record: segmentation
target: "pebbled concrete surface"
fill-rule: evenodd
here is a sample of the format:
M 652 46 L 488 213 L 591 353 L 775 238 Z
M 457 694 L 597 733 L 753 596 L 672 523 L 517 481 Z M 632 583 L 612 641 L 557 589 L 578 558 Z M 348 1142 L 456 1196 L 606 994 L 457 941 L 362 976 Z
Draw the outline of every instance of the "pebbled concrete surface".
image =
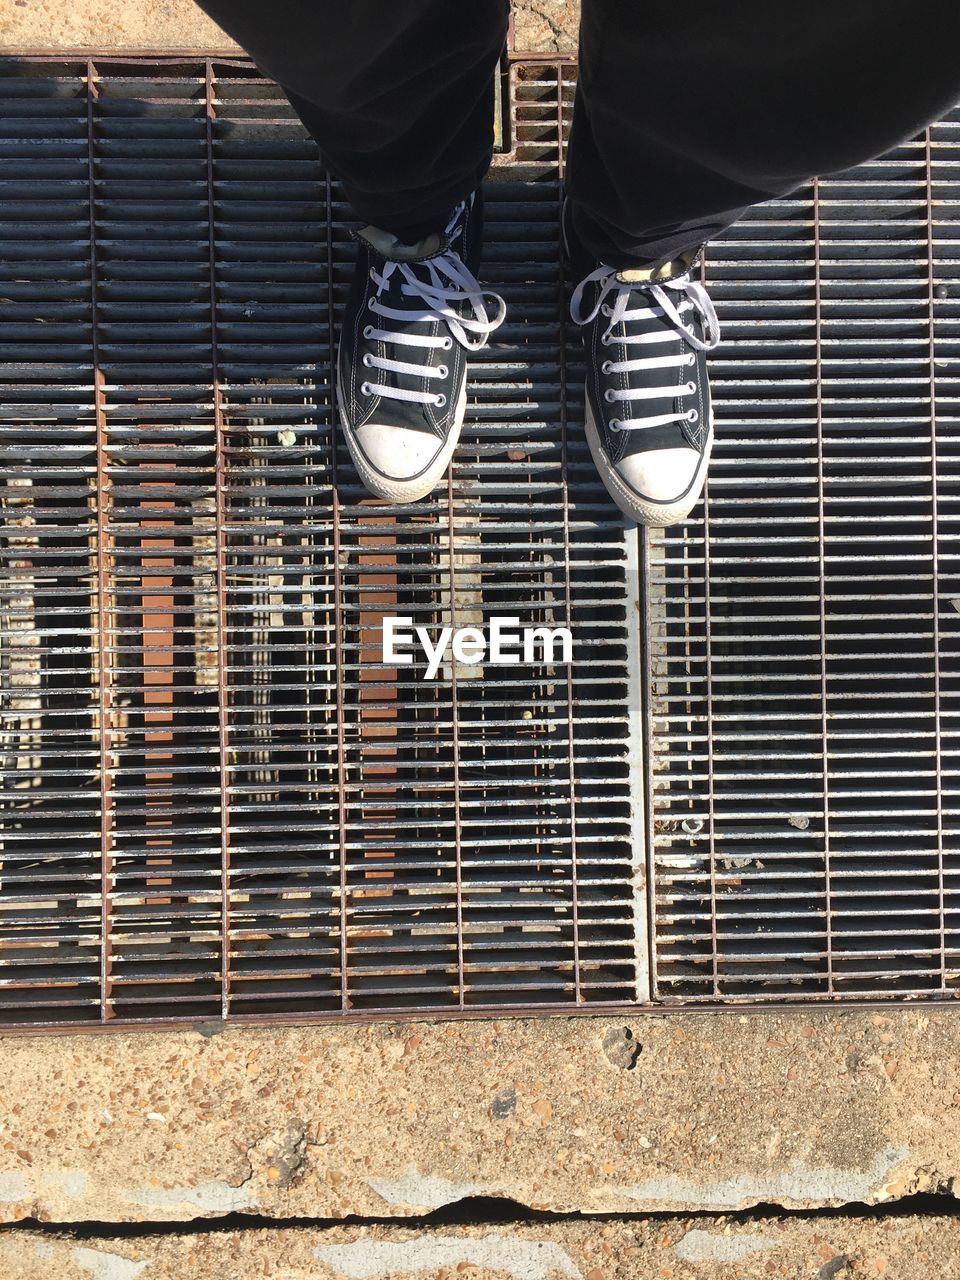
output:
M 51 0 L 0 0 L 0 53 L 94 49 L 99 52 L 202 51 L 206 53 L 238 52 L 238 46 L 190 0 L 162 0 L 161 4 L 143 0 L 124 0 L 118 4 L 107 0 L 71 0 L 70 5 Z M 523 52 L 575 50 L 579 16 L 579 0 L 542 0 L 538 5 L 522 1 L 514 5 L 514 45 Z
M 540 4 L 526 1 L 513 4 L 513 47 L 519 51 L 576 52 L 581 0 L 541 0 Z
M 681 1017 L 538 1019 L 277 1028 L 0 1038 L 0 1221 L 180 1221 L 246 1211 L 275 1218 L 407 1217 L 425 1214 L 470 1196 L 507 1197 L 529 1207 L 563 1213 L 718 1212 L 764 1203 L 803 1208 L 893 1201 L 918 1190 L 951 1190 L 960 1174 L 960 1022 L 951 1012 L 807 1013 L 793 1015 L 686 1014 Z M 610 1052 L 611 1032 L 628 1026 L 639 1049 L 632 1069 Z
M 238 52 L 238 46 L 190 0 L 122 0 L 121 4 L 106 0 L 73 0 L 69 5 L 54 0 L 0 0 L 0 53 L 13 53 L 89 49 L 102 53 L 122 51 L 132 53 L 197 50 L 209 53 Z
M 770 1276 L 812 1280 L 957 1280 L 960 1275 L 960 1229 L 953 1219 L 905 1217 L 884 1221 L 835 1217 L 825 1221 L 767 1218 L 740 1225 L 718 1218 L 593 1223 L 505 1224 L 485 1227 L 281 1229 L 126 1238 L 65 1239 L 19 1229 L 0 1237 L 0 1271 L 6 1280 L 169 1280 L 251 1280 L 262 1275 L 280 1280 L 770 1280 Z

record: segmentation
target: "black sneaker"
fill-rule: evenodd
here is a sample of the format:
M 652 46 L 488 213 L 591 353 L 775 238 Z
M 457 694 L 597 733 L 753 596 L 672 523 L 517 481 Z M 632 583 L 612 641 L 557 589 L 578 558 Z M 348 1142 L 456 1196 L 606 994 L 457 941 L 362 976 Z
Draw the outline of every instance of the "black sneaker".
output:
M 395 501 L 414 501 L 430 493 L 446 471 L 462 428 L 466 401 L 466 352 L 480 350 L 507 310 L 502 297 L 481 289 L 474 274 L 479 264 L 482 230 L 482 196 L 476 191 L 455 209 L 443 229 L 414 244 L 403 243 L 390 233 L 370 225 L 352 233 L 358 244 L 355 274 L 343 319 L 339 344 L 337 386 L 341 423 L 357 471 L 370 493 Z M 489 319 L 484 299 L 496 299 L 496 315 Z
M 618 270 L 598 262 L 581 247 L 573 231 L 569 199 L 563 206 L 563 237 L 572 277 L 579 280 L 570 301 L 571 319 L 582 327 L 587 366 L 585 428 L 594 462 L 612 499 L 629 518 L 658 528 L 684 520 L 702 493 L 713 440 L 713 426 L 705 353 L 719 343 L 719 325 L 714 307 L 702 285 L 690 276 L 703 248 L 695 249 L 660 267 Z

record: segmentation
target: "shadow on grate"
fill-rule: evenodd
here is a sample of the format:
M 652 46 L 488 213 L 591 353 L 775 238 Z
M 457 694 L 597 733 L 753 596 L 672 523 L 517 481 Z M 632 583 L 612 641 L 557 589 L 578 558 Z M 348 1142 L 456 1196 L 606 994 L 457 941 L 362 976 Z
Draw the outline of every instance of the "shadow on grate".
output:
M 407 508 L 368 500 L 334 428 L 331 348 L 350 273 L 349 213 L 282 95 L 245 60 L 5 61 L 0 78 L 0 486 L 4 572 L 0 588 L 0 1020 L 5 1026 L 98 1025 L 198 1019 L 597 1010 L 639 1004 L 952 996 L 957 984 L 957 529 L 958 183 L 960 113 L 878 161 L 762 207 L 712 247 L 704 270 L 726 333 L 713 365 L 719 439 L 706 502 L 685 527 L 637 541 L 604 496 L 581 435 L 581 356 L 565 339 L 556 218 L 575 67 L 516 56 L 506 74 L 508 107 L 488 188 L 485 278 L 508 299 L 509 319 L 473 369 L 467 422 L 447 490 Z M 448 662 L 437 679 L 381 660 L 380 622 L 395 613 L 428 627 L 480 625 L 494 615 L 573 630 L 574 663 L 504 668 Z

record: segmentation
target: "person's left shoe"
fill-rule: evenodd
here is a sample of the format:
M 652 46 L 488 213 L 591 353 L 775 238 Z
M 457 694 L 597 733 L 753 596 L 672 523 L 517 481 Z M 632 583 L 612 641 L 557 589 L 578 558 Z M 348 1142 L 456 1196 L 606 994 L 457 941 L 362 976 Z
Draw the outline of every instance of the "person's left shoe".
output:
M 690 276 L 701 250 L 694 250 L 663 266 L 621 270 L 600 263 L 583 249 L 573 232 L 569 199 L 563 206 L 563 239 L 570 270 L 579 281 L 571 297 L 570 315 L 582 327 L 586 361 L 585 431 L 594 462 L 611 497 L 628 518 L 657 528 L 682 521 L 694 507 L 703 489 L 713 441 L 713 423 L 705 353 L 717 345 L 720 335 L 716 312 L 703 286 Z

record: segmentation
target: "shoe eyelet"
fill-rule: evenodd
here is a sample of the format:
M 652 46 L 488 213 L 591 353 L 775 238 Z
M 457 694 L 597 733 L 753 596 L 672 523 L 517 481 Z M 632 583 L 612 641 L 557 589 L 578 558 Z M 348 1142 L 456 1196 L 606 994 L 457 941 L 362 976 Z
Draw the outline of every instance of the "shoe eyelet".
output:
M 613 339 L 605 333 L 601 336 L 600 341 L 603 346 L 609 346 L 613 345 Z
M 437 408 L 443 408 L 446 404 L 446 396 L 442 393 L 440 393 L 434 397 L 434 402 Z
M 694 353 L 690 353 L 687 358 L 686 363 L 689 366 L 693 366 L 696 362 L 696 357 Z
M 692 381 L 688 381 L 685 385 L 684 389 L 686 393 L 691 394 L 695 393 L 697 389 L 696 383 Z
M 363 330 L 363 337 L 368 340 L 372 339 L 374 330 L 372 325 L 366 325 Z
M 448 351 L 452 349 L 453 345 L 453 338 L 447 335 L 444 339 L 441 349 Z
M 613 433 L 618 433 L 621 429 L 621 424 L 619 419 L 612 419 L 608 425 L 608 429 Z
M 364 353 L 362 358 L 362 362 L 363 366 L 368 368 L 372 367 L 372 356 L 368 353 Z
M 371 385 L 365 381 L 360 384 L 360 395 L 367 396 L 371 394 Z
M 372 311 L 375 310 L 374 299 L 372 298 L 368 298 L 367 303 L 367 308 Z
M 612 362 L 609 360 L 605 360 L 601 366 L 601 372 L 605 374 L 610 374 L 612 370 Z
M 615 399 L 615 394 L 612 388 L 607 388 L 604 393 L 604 398 L 607 403 L 613 403 Z
M 606 303 L 602 304 L 600 309 L 602 314 L 608 317 L 612 317 L 612 308 Z
M 440 364 L 437 368 L 437 375 L 442 378 L 446 378 L 448 376 L 449 372 L 448 366 L 444 364 Z
M 698 422 L 699 417 L 699 412 L 695 409 L 691 409 L 686 416 L 688 421 L 692 423 Z

